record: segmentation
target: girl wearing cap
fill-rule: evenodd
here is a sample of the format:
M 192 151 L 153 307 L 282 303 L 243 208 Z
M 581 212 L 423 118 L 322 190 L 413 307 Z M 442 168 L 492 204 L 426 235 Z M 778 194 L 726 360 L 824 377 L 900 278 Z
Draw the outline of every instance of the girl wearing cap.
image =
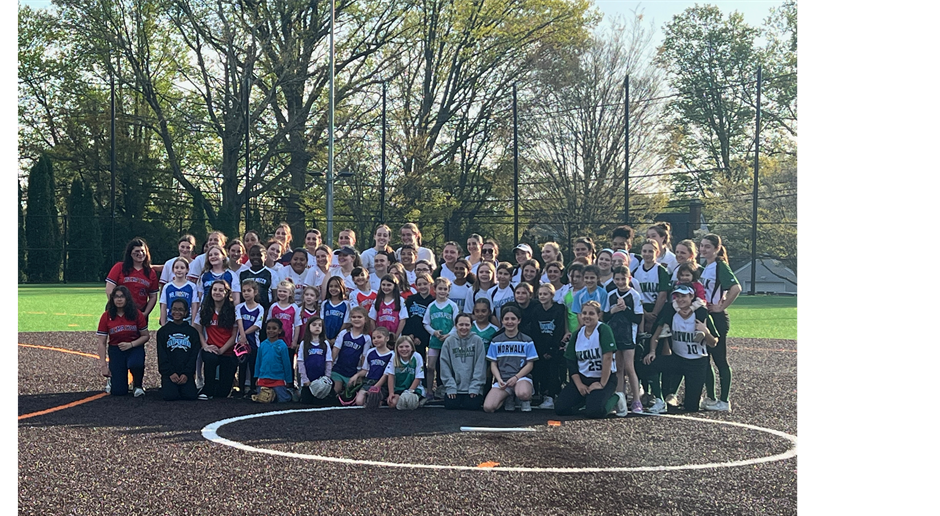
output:
M 727 359 L 727 345 L 726 340 L 730 325 L 727 309 L 734 301 L 742 290 L 728 263 L 727 252 L 717 234 L 707 234 L 702 238 L 699 248 L 705 263 L 700 279 L 706 290 L 706 306 L 718 332 L 718 342 L 710 354 L 719 372 L 721 392 L 720 398 L 715 398 L 714 374 L 709 366 L 705 383 L 708 397 L 704 403 L 705 410 L 730 411 L 729 393 L 731 384 L 732 372 Z
M 361 260 L 356 250 L 350 246 L 344 246 L 333 252 L 339 263 L 339 268 L 331 268 L 330 277 L 340 277 L 343 281 L 346 287 L 347 291 L 354 291 L 357 287 L 352 272 L 354 268 L 363 266 Z M 321 291 L 321 295 L 327 295 Z
M 679 283 L 672 293 L 673 302 L 664 307 L 662 315 L 657 321 L 651 342 L 655 342 L 668 324 L 671 330 L 670 346 L 666 348 L 663 356 L 657 357 L 656 346 L 652 347 L 642 361 L 655 374 L 646 376 L 652 383 L 652 388 L 655 399 L 648 411 L 652 413 L 665 413 L 667 409 L 662 396 L 662 390 L 657 378 L 662 372 L 662 385 L 677 385 L 684 375 L 685 386 L 684 409 L 688 412 L 699 411 L 703 386 L 705 386 L 707 373 L 709 369 L 709 348 L 713 349 L 718 343 L 718 333 L 707 311 L 703 306 L 696 310 L 692 305 L 695 295 L 691 285 Z M 709 408 L 703 401 L 701 408 Z
M 510 282 L 515 285 L 522 281 L 522 270 L 524 263 L 525 263 L 532 258 L 532 247 L 525 243 L 519 243 L 514 250 L 514 257 L 516 261 L 516 265 Z

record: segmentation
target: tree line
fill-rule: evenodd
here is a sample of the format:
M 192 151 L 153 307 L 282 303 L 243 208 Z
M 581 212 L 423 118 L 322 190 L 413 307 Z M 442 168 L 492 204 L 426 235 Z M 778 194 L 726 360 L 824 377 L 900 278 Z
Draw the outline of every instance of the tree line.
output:
M 731 252 L 750 253 L 748 198 L 754 150 L 755 76 L 758 65 L 763 69 L 761 150 L 761 217 L 770 224 L 757 243 L 763 255 L 795 263 L 796 109 L 796 3 L 788 1 L 770 11 L 762 27 L 748 26 L 738 12 L 723 13 L 715 6 L 693 6 L 663 25 L 664 43 L 653 46 L 654 27 L 640 13 L 602 25 L 600 15 L 586 0 L 434 0 L 366 3 L 337 0 L 335 10 L 336 170 L 352 173 L 336 182 L 336 220 L 368 236 L 379 221 L 418 221 L 431 243 L 475 232 L 512 241 L 514 135 L 519 137 L 519 202 L 525 241 L 562 240 L 563 233 L 600 234 L 622 222 L 625 163 L 630 160 L 630 223 L 643 222 L 690 199 L 703 199 L 710 229 L 727 233 Z M 114 256 L 108 254 L 110 240 L 146 234 L 156 257 L 175 254 L 175 237 L 184 230 L 202 238 L 211 228 L 238 235 L 246 228 L 265 230 L 284 220 L 300 235 L 305 227 L 325 227 L 324 181 L 317 175 L 327 168 L 330 2 L 255 0 L 216 2 L 205 0 L 54 0 L 53 10 L 19 9 L 19 152 L 26 193 L 20 233 L 21 281 L 97 281 Z M 387 158 L 385 204 L 380 205 L 383 88 L 386 94 Z M 115 177 L 111 178 L 110 81 L 115 83 Z M 629 157 L 624 157 L 624 78 L 629 78 Z M 513 88 L 519 125 L 513 126 Z M 85 265 L 72 267 L 74 252 Z M 63 248 L 71 268 L 63 270 Z M 119 223 L 109 228 L 112 209 Z

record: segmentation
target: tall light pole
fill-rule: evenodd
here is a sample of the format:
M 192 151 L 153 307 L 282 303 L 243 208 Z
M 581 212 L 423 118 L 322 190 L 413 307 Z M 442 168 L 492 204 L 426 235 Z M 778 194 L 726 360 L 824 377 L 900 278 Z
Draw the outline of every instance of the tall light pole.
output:
M 327 245 L 333 245 L 333 197 L 334 175 L 334 114 L 335 110 L 334 101 L 334 85 L 335 63 L 334 51 L 335 21 L 335 0 L 331 0 L 330 34 L 329 57 L 329 95 L 328 118 L 328 162 L 326 184 L 326 208 L 327 228 L 326 241 Z

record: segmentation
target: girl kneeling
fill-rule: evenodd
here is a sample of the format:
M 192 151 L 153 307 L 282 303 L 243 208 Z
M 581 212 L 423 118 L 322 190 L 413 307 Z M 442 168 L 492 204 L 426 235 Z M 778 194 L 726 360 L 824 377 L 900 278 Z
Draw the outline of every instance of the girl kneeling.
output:
M 602 313 L 600 304 L 596 301 L 590 300 L 581 307 L 580 320 L 582 327 L 578 332 L 577 337 L 570 340 L 565 352 L 571 380 L 562 390 L 555 402 L 555 410 L 557 415 L 574 415 L 581 406 L 585 406 L 585 415 L 589 418 L 602 418 L 611 412 L 617 404 L 618 398 L 615 394 L 617 383 L 616 376 L 616 365 L 613 358 L 616 347 L 614 335 L 610 327 L 599 321 Z

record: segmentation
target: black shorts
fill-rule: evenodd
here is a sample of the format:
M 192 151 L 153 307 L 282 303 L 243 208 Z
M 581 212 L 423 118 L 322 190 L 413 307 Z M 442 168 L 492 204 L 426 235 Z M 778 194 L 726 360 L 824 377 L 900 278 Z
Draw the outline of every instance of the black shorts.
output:
M 634 342 L 626 340 L 616 340 L 616 350 L 619 351 L 633 350 L 636 349 L 636 345 Z

